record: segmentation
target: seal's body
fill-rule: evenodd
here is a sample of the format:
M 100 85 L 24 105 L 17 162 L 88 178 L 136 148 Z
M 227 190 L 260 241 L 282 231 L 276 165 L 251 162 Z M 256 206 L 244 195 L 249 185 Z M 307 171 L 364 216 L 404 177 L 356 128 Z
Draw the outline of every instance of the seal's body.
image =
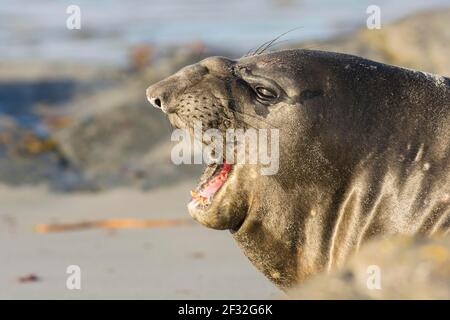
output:
M 315 273 L 341 265 L 363 242 L 378 236 L 447 233 L 450 228 L 450 79 L 443 77 L 387 65 L 344 54 L 305 50 L 289 50 L 242 58 L 235 61 L 220 57 L 212 57 L 185 68 L 174 75 L 150 87 L 146 92 L 149 100 L 168 114 L 169 119 L 175 127 L 190 128 L 194 120 L 201 120 L 207 128 L 275 128 L 279 130 L 280 148 L 279 172 L 271 176 L 260 175 L 257 165 L 235 165 L 225 174 L 225 180 L 206 205 L 195 200 L 188 210 L 196 220 L 208 227 L 231 230 L 234 238 L 251 261 L 278 286 L 285 289 Z M 223 166 L 217 165 L 218 169 L 206 169 L 204 176 L 206 182 L 211 181 L 217 171 L 224 172 Z M 198 190 L 207 188 L 203 182 Z

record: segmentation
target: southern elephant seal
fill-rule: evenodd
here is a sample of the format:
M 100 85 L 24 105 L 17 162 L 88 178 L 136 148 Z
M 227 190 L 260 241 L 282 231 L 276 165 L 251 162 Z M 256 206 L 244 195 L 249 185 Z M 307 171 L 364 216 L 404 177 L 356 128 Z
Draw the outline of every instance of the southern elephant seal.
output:
M 313 274 L 339 266 L 364 242 L 377 236 L 447 233 L 450 227 L 450 79 L 371 61 L 351 55 L 299 49 L 255 55 L 235 60 L 219 57 L 211 57 L 187 67 L 147 89 L 147 97 L 152 104 L 165 112 L 175 128 L 191 128 L 195 120 L 200 120 L 208 128 L 275 128 L 279 130 L 279 171 L 273 175 L 263 175 L 251 164 L 236 165 L 218 164 L 208 166 L 189 206 L 189 213 L 201 223 L 211 228 L 228 229 L 251 262 L 279 287 L 285 289 Z M 197 195 L 210 187 L 211 182 L 215 187 L 208 194 L 208 202 L 200 204 Z

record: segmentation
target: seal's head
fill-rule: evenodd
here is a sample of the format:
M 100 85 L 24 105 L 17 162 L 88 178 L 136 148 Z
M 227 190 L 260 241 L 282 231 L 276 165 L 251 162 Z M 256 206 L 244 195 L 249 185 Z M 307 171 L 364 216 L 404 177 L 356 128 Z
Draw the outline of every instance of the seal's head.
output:
M 304 112 L 299 106 L 307 100 L 321 99 L 324 93 L 323 82 L 327 80 L 319 77 L 308 78 L 307 73 L 314 73 L 312 66 L 302 69 L 292 69 L 292 64 L 288 61 L 297 53 L 288 51 L 278 53 L 232 60 L 222 57 L 210 57 L 198 63 L 184 68 L 170 77 L 147 88 L 147 97 L 151 104 L 166 113 L 173 126 L 177 128 L 192 129 L 196 121 L 201 121 L 204 130 L 214 128 L 224 132 L 228 129 L 274 129 L 281 130 L 280 144 L 284 146 L 280 153 L 292 153 L 298 144 L 306 139 L 309 125 Z M 275 179 L 279 182 L 283 180 L 283 172 L 287 174 L 285 183 L 292 180 L 292 173 L 288 166 L 296 166 L 296 163 L 284 163 L 279 172 L 273 175 L 262 176 L 258 165 L 238 164 L 229 164 L 225 162 L 207 166 L 197 189 L 192 192 L 192 200 L 188 206 L 190 214 L 198 221 L 206 226 L 218 229 L 229 229 L 235 231 L 242 225 L 252 204 L 251 200 L 255 190 L 261 188 L 262 181 Z M 297 73 L 305 74 L 300 80 Z M 289 139 L 289 143 L 282 142 Z

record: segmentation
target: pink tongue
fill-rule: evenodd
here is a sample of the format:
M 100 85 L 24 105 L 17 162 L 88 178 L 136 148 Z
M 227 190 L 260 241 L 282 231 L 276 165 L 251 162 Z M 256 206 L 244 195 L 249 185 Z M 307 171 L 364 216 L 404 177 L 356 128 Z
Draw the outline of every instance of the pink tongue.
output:
M 219 174 L 210 181 L 207 184 L 200 192 L 200 195 L 204 197 L 208 198 L 214 194 L 223 184 L 228 174 L 231 169 L 231 165 L 226 163 L 225 162 Z

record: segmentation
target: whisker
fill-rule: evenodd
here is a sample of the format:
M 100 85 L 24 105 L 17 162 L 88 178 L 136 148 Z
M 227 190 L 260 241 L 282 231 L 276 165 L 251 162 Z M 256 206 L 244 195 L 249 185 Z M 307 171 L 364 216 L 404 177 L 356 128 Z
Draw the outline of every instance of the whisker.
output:
M 285 39 L 287 40 L 283 40 L 281 41 L 275 42 L 266 48 L 265 50 L 267 50 L 273 47 L 282 43 L 285 43 L 291 40 L 289 39 Z
M 252 56 L 255 55 L 257 55 L 258 50 L 262 49 L 261 48 L 273 40 L 269 40 L 263 43 L 259 46 L 258 46 L 254 52 L 253 51 Z
M 303 28 L 301 27 L 296 27 L 281 34 L 267 43 L 266 41 L 266 43 L 262 45 L 262 48 L 258 48 L 258 51 L 255 51 L 255 54 L 259 55 L 263 53 L 276 41 L 285 35 L 289 33 L 298 29 Z
M 243 57 L 247 57 L 253 54 L 252 52 L 254 48 L 254 47 L 249 50 L 247 52 Z

